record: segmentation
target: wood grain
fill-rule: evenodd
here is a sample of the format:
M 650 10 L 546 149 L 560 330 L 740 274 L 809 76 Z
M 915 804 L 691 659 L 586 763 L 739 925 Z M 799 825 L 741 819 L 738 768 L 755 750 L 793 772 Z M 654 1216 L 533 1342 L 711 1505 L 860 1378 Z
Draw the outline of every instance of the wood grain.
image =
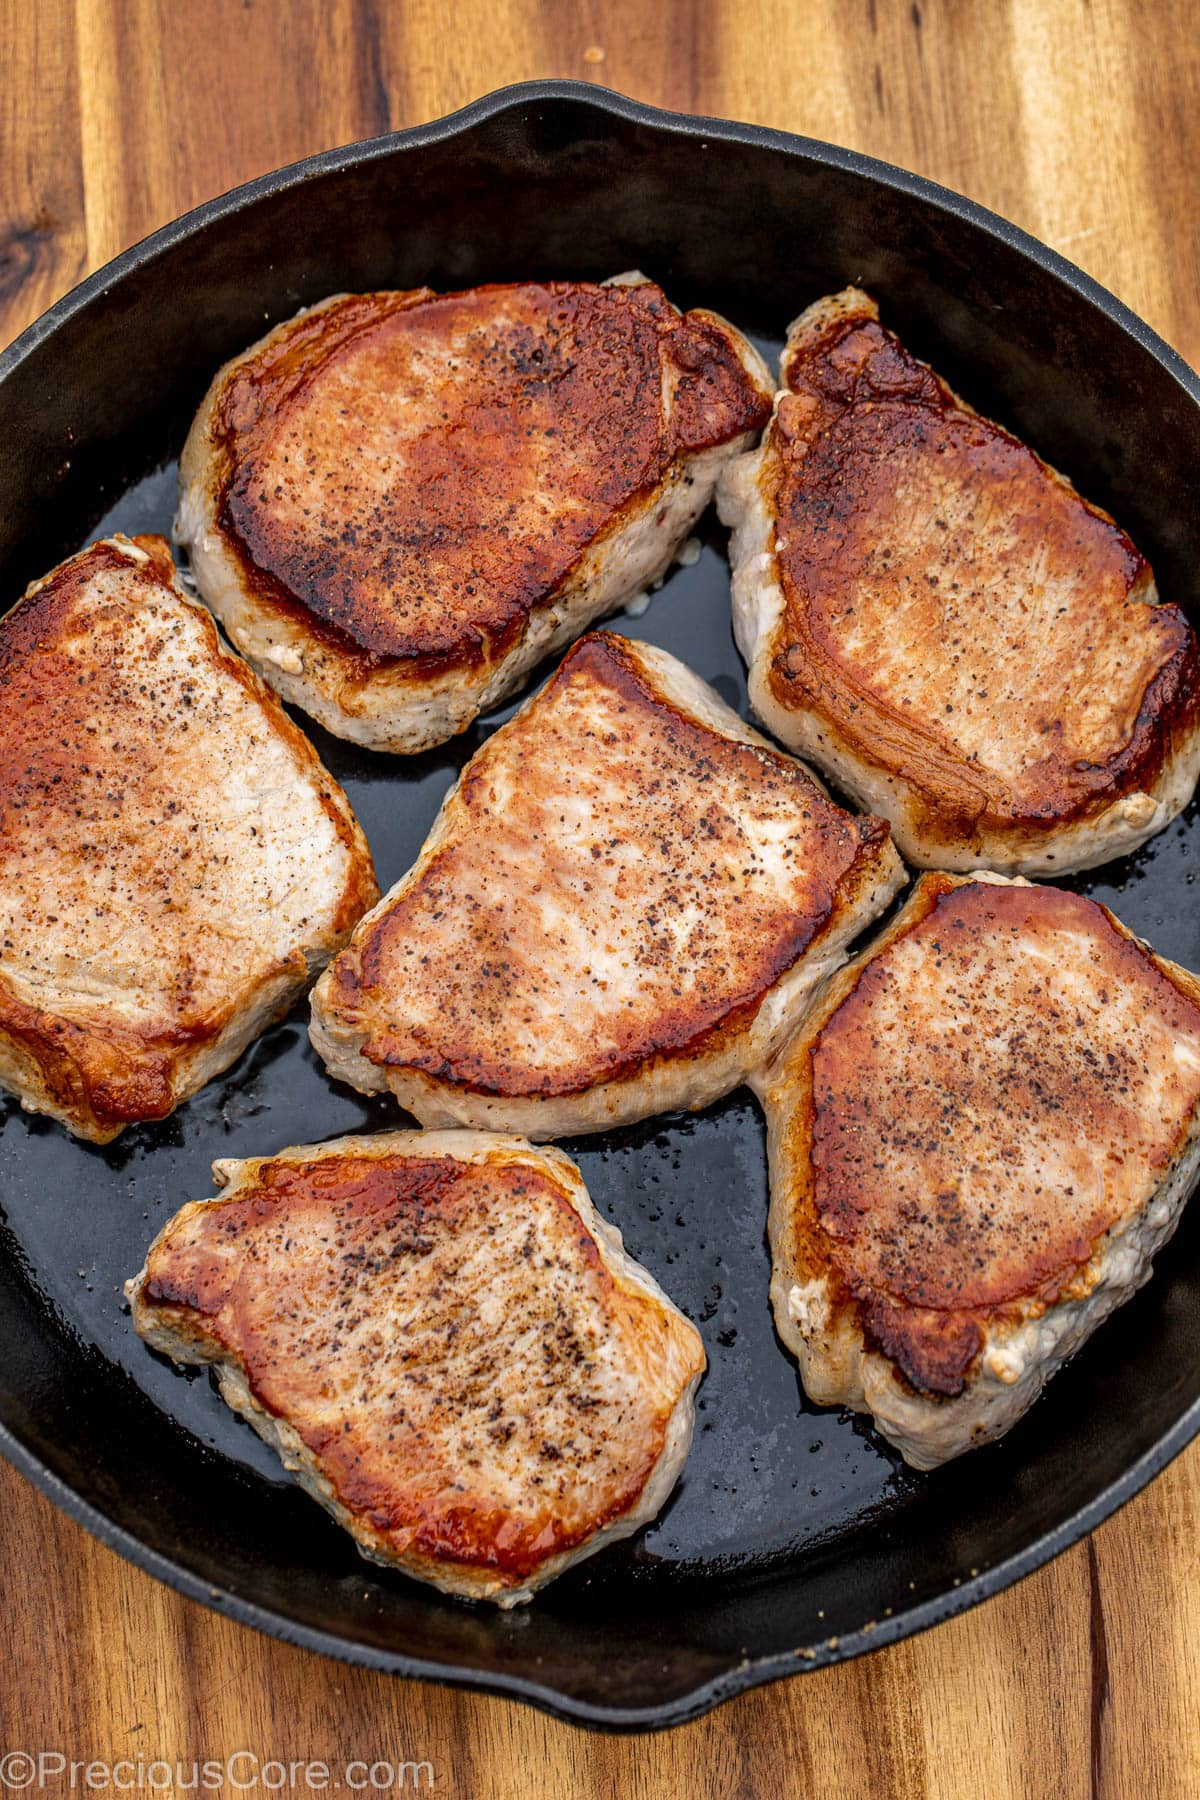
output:
M 0 0 L 0 341 L 5 341 L 87 271 L 191 204 L 307 152 L 434 116 L 506 82 L 542 74 L 595 79 L 653 103 L 771 123 L 880 154 L 971 194 L 1056 245 L 1115 290 L 1196 364 L 1200 350 L 1200 18 L 1184 0 L 655 0 L 391 0 Z M 886 1797 L 1186 1796 L 1200 1789 L 1200 1446 L 1083 1546 L 973 1614 L 872 1658 L 749 1695 L 695 1725 L 651 1739 L 598 1739 L 507 1703 L 352 1671 L 271 1642 L 185 1602 L 103 1550 L 5 1467 L 0 1467 L 0 1587 L 8 1630 L 0 1689 L 0 1748 L 58 1748 L 75 1757 L 205 1758 L 247 1748 L 262 1757 L 432 1759 L 437 1792 L 495 1796 L 835 1795 Z

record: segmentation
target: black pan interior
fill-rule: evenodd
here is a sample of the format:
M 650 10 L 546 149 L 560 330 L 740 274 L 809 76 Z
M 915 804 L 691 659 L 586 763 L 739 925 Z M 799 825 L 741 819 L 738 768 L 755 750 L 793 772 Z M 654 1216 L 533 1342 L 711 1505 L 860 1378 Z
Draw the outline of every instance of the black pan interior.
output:
M 510 1616 L 451 1602 L 366 1564 L 199 1375 L 177 1374 L 135 1339 L 120 1292 L 156 1229 L 185 1199 L 210 1193 L 209 1162 L 397 1122 L 395 1110 L 329 1084 L 307 1044 L 303 1008 L 168 1122 L 135 1128 L 107 1150 L 86 1147 L 8 1103 L 0 1116 L 0 1445 L 69 1507 L 156 1573 L 278 1634 L 382 1666 L 504 1689 L 581 1720 L 610 1725 L 670 1724 L 746 1685 L 865 1648 L 956 1610 L 1044 1559 L 1133 1491 L 1195 1431 L 1200 1381 L 1200 1218 L 1186 1217 L 1151 1286 L 1099 1334 L 1004 1445 L 918 1478 L 859 1419 L 809 1407 L 771 1326 L 767 1300 L 766 1173 L 761 1115 L 744 1092 L 704 1112 L 568 1143 L 599 1206 L 702 1330 L 710 1361 L 686 1474 L 661 1519 Z M 853 278 L 872 289 L 895 324 L 977 405 L 1011 424 L 1127 524 L 1156 565 L 1163 591 L 1200 615 L 1189 506 L 1200 449 L 1195 383 L 1168 352 L 1074 271 L 956 199 L 853 157 L 764 133 L 677 120 L 563 84 L 511 91 L 447 123 L 322 159 L 245 191 L 133 252 L 30 333 L 0 363 L 0 596 L 10 604 L 27 580 L 99 530 L 170 530 L 177 448 L 208 377 L 223 358 L 299 307 L 335 290 L 646 269 L 680 302 L 714 304 L 771 350 L 803 303 Z M 374 756 L 307 728 L 363 820 L 385 886 L 411 862 L 447 786 L 502 712 L 445 748 L 411 760 Z M 706 520 L 700 562 L 675 572 L 643 615 L 615 627 L 676 652 L 745 714 L 745 677 L 731 638 L 723 532 Z M 1200 967 L 1196 807 L 1144 852 L 1083 882 L 1165 955 Z

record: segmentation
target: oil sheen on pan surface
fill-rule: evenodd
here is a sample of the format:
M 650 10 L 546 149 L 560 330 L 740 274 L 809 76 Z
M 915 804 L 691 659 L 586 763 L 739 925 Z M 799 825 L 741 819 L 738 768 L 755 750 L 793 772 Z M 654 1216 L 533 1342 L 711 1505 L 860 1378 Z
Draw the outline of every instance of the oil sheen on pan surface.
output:
M 1187 1213 L 1149 1288 L 1106 1325 L 1003 1444 L 925 1477 L 911 1472 L 860 1417 L 810 1407 L 773 1329 L 768 1300 L 767 1175 L 762 1115 L 745 1090 L 697 1115 L 663 1117 L 615 1134 L 565 1141 L 599 1208 L 702 1332 L 710 1366 L 698 1397 L 696 1437 L 677 1489 L 653 1526 L 586 1563 L 509 1616 L 453 1602 L 360 1560 L 349 1538 L 283 1474 L 274 1454 L 221 1403 L 205 1373 L 177 1373 L 135 1338 L 121 1291 L 160 1226 L 186 1200 L 211 1194 L 210 1162 L 405 1122 L 395 1106 L 331 1084 L 308 1046 L 304 1004 L 168 1121 L 131 1128 L 106 1150 L 83 1145 L 7 1100 L 1 1112 L 0 1324 L 6 1339 L 0 1410 L 17 1462 L 95 1510 L 87 1516 L 154 1572 L 281 1635 L 385 1666 L 519 1693 L 576 1718 L 617 1725 L 672 1723 L 754 1680 L 816 1665 L 956 1610 L 1003 1564 L 1025 1554 L 1028 1567 L 1111 1507 L 1114 1482 L 1134 1489 L 1193 1407 L 1200 1384 L 1200 1224 Z M 636 242 L 644 202 L 639 157 L 682 175 L 677 139 L 632 104 L 581 99 L 562 87 L 484 104 L 461 130 L 475 143 L 480 191 L 505 167 L 536 191 L 584 128 L 625 151 L 596 175 L 625 185 L 592 246 L 571 208 L 543 264 L 566 272 L 572 249 L 583 274 L 640 264 L 680 302 L 722 305 L 770 357 L 798 306 L 858 267 L 761 270 L 759 294 L 739 315 L 718 269 L 707 292 L 696 267 L 674 284 L 662 244 Z M 296 716 L 347 793 L 369 838 L 384 889 L 411 865 L 450 781 L 511 705 L 442 748 L 411 759 L 362 752 Z M 747 716 L 744 670 L 731 636 L 725 534 L 707 514 L 698 562 L 675 569 L 643 612 L 617 615 L 611 627 L 670 649 Z M 1138 855 L 1070 883 L 1104 902 L 1161 954 L 1200 968 L 1196 804 Z M 14 574 L 3 599 L 74 544 L 109 531 L 171 531 L 180 422 L 199 395 L 190 369 L 172 411 L 143 434 L 135 480 L 115 479 L 96 522 L 77 505 L 73 539 L 58 543 L 51 529 L 8 549 Z M 763 157 L 765 206 L 795 153 L 775 138 L 725 144 L 709 135 L 709 180 L 731 200 L 749 158 Z M 275 297 L 276 317 L 340 284 L 309 269 Z M 953 378 L 983 409 L 996 405 L 995 370 L 983 355 L 975 391 L 963 345 Z M 514 273 L 505 265 L 446 268 L 443 285 Z M 421 152 L 419 132 L 394 154 L 427 157 L 435 192 L 438 143 Z M 1084 491 L 1115 500 L 1067 455 L 1064 462 Z M 1154 518 L 1127 521 L 1156 561 Z M 1034 351 L 1026 346 L 1015 366 L 1028 384 Z

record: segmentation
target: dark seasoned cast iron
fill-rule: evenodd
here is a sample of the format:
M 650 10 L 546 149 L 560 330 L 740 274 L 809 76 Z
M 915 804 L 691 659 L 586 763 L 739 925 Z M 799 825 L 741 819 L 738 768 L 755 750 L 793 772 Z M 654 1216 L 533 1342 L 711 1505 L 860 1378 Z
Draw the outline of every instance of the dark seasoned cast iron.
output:
M 1071 1543 L 1142 1486 L 1200 1426 L 1200 1206 L 1186 1217 L 1150 1288 L 1106 1326 L 1005 1443 L 923 1479 L 908 1471 L 860 1420 L 808 1407 L 769 1321 L 764 1130 L 744 1092 L 705 1112 L 569 1144 L 600 1207 L 702 1329 L 711 1362 L 685 1477 L 660 1521 L 510 1615 L 465 1606 L 369 1566 L 199 1376 L 178 1375 L 135 1340 L 120 1292 L 155 1230 L 185 1199 L 210 1193 L 209 1162 L 394 1122 L 393 1111 L 328 1084 L 307 1045 L 302 1008 L 175 1117 L 96 1151 L 10 1105 L 0 1118 L 0 1448 L 71 1513 L 135 1561 L 195 1597 L 284 1638 L 386 1669 L 505 1691 L 589 1724 L 643 1728 L 677 1722 L 752 1684 L 851 1655 L 963 1610 Z M 1055 255 L 966 201 L 866 158 L 764 130 L 666 115 L 571 83 L 513 88 L 432 126 L 318 157 L 213 202 L 131 251 L 59 304 L 0 359 L 0 596 L 4 601 L 99 528 L 169 529 L 177 448 L 212 370 L 273 323 L 332 291 L 547 275 L 603 276 L 640 265 L 683 304 L 707 302 L 771 346 L 804 303 L 853 279 L 879 296 L 888 319 L 978 406 L 1012 425 L 1125 523 L 1156 566 L 1164 593 L 1200 613 L 1193 512 L 1200 443 L 1200 385 L 1178 358 L 1109 296 Z M 413 761 L 370 755 L 312 731 L 363 820 L 385 884 L 406 869 L 450 780 L 494 722 Z M 1162 953 L 1200 967 L 1194 876 L 1200 845 L 1195 809 L 1145 851 L 1086 883 Z M 744 674 L 731 640 L 722 533 L 710 524 L 701 562 L 674 574 L 643 617 L 618 626 L 669 647 L 745 711 Z

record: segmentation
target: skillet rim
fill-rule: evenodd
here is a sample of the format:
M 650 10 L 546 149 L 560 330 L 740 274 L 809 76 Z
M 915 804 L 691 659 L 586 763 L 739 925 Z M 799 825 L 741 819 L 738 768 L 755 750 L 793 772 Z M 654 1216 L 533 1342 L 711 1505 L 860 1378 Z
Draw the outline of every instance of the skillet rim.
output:
M 1087 1535 L 1140 1491 L 1200 1433 L 1198 1398 L 1148 1450 L 1087 1504 L 1016 1553 L 942 1593 L 857 1632 L 761 1657 L 744 1656 L 722 1673 L 669 1701 L 633 1708 L 599 1705 L 524 1676 L 464 1668 L 352 1641 L 212 1585 L 139 1538 L 75 1491 L 0 1421 L 0 1454 L 63 1511 L 109 1548 L 188 1598 L 287 1643 L 387 1673 L 519 1699 L 577 1726 L 619 1731 L 651 1731 L 679 1725 L 756 1686 L 840 1662 L 911 1636 L 973 1607 L 1033 1572 Z M 1122 302 L 1069 260 L 992 211 L 920 175 L 858 152 L 774 128 L 659 109 L 591 83 L 567 79 L 541 79 L 505 86 L 435 120 L 312 155 L 223 192 L 146 236 L 68 291 L 0 353 L 0 392 L 6 379 L 59 328 L 157 256 L 260 200 L 301 187 L 306 181 L 462 135 L 502 114 L 547 104 L 576 106 L 671 135 L 733 142 L 843 170 L 957 217 L 1037 264 L 1146 350 L 1200 410 L 1200 379 L 1181 356 Z

